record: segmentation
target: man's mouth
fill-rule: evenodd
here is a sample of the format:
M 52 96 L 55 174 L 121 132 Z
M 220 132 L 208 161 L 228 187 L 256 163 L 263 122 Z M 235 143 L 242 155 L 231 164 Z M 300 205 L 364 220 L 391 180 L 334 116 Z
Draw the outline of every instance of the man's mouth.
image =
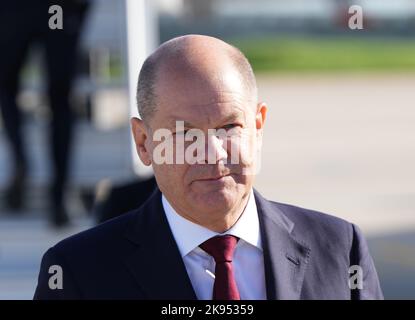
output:
M 226 177 L 231 175 L 232 174 L 228 174 L 224 175 L 221 175 L 217 176 L 209 177 L 204 178 L 196 179 L 196 181 L 212 181 L 219 180 Z

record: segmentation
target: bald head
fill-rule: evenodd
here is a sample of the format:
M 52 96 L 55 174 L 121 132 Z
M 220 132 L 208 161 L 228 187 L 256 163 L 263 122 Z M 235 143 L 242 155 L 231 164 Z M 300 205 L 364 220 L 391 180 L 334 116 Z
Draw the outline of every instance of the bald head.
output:
M 158 99 L 160 95 L 158 88 L 162 82 L 169 84 L 173 84 L 182 81 L 181 83 L 197 81 L 201 84 L 201 87 L 216 85 L 220 86 L 225 74 L 232 74 L 237 75 L 233 78 L 243 87 L 247 99 L 252 100 L 254 105 L 256 105 L 257 95 L 257 90 L 255 78 L 251 67 L 248 61 L 240 50 L 219 39 L 207 36 L 197 35 L 187 35 L 172 39 L 164 43 L 152 54 L 146 59 L 140 72 L 137 90 L 137 97 L 138 109 L 141 117 L 145 122 L 149 121 L 156 110 L 158 105 Z

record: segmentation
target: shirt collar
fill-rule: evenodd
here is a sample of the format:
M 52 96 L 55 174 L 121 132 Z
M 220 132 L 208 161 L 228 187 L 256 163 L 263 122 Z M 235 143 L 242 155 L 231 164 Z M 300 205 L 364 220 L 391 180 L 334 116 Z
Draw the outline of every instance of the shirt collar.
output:
M 222 234 L 215 232 L 188 220 L 177 213 L 163 194 L 162 197 L 162 204 L 170 227 L 182 257 L 183 257 L 192 251 L 202 243 L 212 237 L 219 235 L 230 234 L 238 237 L 251 245 L 256 247 L 262 251 L 261 239 L 258 215 L 253 190 L 251 189 L 248 202 L 241 216 L 235 224 L 228 230 Z

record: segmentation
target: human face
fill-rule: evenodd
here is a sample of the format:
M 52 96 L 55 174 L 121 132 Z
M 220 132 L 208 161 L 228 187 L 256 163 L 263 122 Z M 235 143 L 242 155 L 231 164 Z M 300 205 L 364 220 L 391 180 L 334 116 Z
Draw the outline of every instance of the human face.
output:
M 223 231 L 230 228 L 243 210 L 252 187 L 257 163 L 256 156 L 262 140 L 262 129 L 267 108 L 264 103 L 257 104 L 246 91 L 236 71 L 226 68 L 219 76 L 191 75 L 172 78 L 168 76 L 158 81 L 157 89 L 157 109 L 146 127 L 139 119 L 133 119 L 132 123 L 138 154 L 145 164 L 152 164 L 158 186 L 177 212 L 189 220 L 217 231 Z M 172 134 L 165 139 L 171 139 L 173 150 L 173 159 L 177 159 L 177 153 L 185 151 L 179 145 L 178 140 L 183 137 L 184 132 L 176 132 L 177 121 L 184 121 L 184 130 L 194 131 L 196 129 L 204 134 L 203 142 L 206 146 L 205 159 L 196 163 L 159 163 L 155 158 L 155 151 L 162 141 L 154 141 L 154 133 L 161 129 L 168 129 Z M 224 136 L 209 135 L 209 129 L 225 130 L 228 134 Z M 185 142 L 184 149 L 189 147 L 190 142 Z M 238 159 L 236 163 L 230 159 Z

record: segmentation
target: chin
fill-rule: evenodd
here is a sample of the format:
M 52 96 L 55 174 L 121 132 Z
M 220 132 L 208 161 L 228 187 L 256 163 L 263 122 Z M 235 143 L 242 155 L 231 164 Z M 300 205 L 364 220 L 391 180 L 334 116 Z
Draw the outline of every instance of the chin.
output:
M 194 192 L 189 193 L 189 201 L 194 204 L 194 207 L 202 208 L 207 211 L 228 210 L 232 208 L 238 200 L 240 196 L 237 189 L 220 188 L 222 189 L 211 190 L 207 190 Z

